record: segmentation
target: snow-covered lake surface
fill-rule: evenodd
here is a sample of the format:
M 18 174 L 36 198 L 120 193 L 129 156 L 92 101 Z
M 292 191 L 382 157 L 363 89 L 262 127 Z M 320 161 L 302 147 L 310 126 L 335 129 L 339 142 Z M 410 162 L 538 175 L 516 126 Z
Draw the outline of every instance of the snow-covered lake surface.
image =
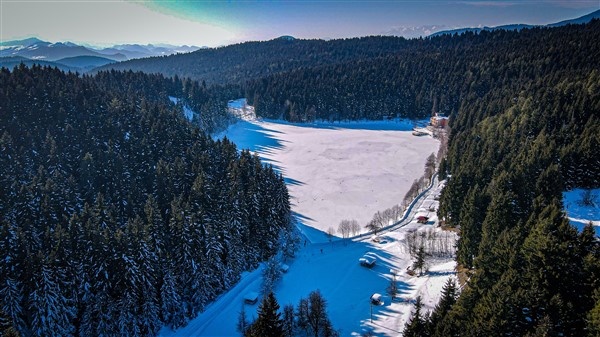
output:
M 328 239 L 324 234 L 330 226 L 336 229 L 342 219 L 357 220 L 361 226 L 366 225 L 375 212 L 384 210 L 400 203 L 413 182 L 422 175 L 426 158 L 432 153 L 437 153 L 439 142 L 429 137 L 416 137 L 411 134 L 413 123 L 408 121 L 294 124 L 277 121 L 258 121 L 245 114 L 247 120 L 240 121 L 218 137 L 227 137 L 242 149 L 247 148 L 256 153 L 284 175 L 290 192 L 292 208 L 306 226 L 304 232 L 312 242 L 323 242 Z M 229 105 L 242 108 L 243 104 L 234 100 Z
M 591 221 L 595 228 L 597 236 L 600 236 L 600 189 L 594 189 L 590 190 L 590 197 L 591 205 L 583 205 L 582 200 L 585 190 L 581 189 L 575 189 L 567 192 L 563 192 L 563 203 L 571 224 L 581 230 L 582 230 L 585 225 Z
M 457 234 L 438 229 L 435 211 L 439 205 L 434 196 L 439 195 L 442 186 L 437 182 L 417 200 L 399 224 L 381 234 L 379 243 L 372 241 L 369 235 L 351 240 L 335 238 L 330 243 L 324 232 L 330 227 L 336 229 L 341 219 L 356 219 L 363 226 L 371 219 L 373 214 L 400 203 L 413 181 L 422 175 L 426 156 L 437 152 L 438 142 L 428 137 L 411 136 L 412 123 L 367 123 L 295 125 L 272 121 L 256 121 L 242 103 L 230 102 L 246 120 L 231 126 L 221 137 L 226 136 L 242 148 L 249 148 L 284 174 L 290 191 L 293 210 L 301 223 L 300 227 L 308 239 L 292 261 L 285 261 L 289 268 L 275 288 L 275 295 L 281 307 L 288 304 L 296 306 L 301 298 L 306 298 L 311 291 L 319 290 L 327 302 L 328 313 L 334 328 L 341 330 L 341 336 L 359 336 L 368 331 L 377 336 L 398 336 L 410 316 L 415 296 L 422 296 L 425 309 L 430 311 L 438 301 L 442 287 L 449 277 L 455 277 L 455 263 L 452 255 L 429 259 L 429 273 L 420 277 L 407 275 L 406 270 L 413 262 L 407 249 L 406 236 L 415 231 L 433 231 L 452 248 Z M 160 336 L 239 336 L 236 327 L 239 312 L 245 309 L 247 318 L 256 319 L 258 304 L 244 306 L 243 299 L 247 293 L 260 291 L 261 273 L 260 269 L 246 274 L 234 288 L 221 296 L 187 326 L 174 332 L 167 328 L 161 330 Z M 397 270 L 398 298 L 393 301 L 386 291 L 392 277 L 391 270 Z M 377 257 L 376 265 L 371 269 L 361 266 L 358 261 L 367 251 Z M 383 294 L 383 305 L 373 307 L 373 321 L 371 315 L 370 297 L 375 293 Z M 416 214 L 430 216 L 426 224 L 417 223 Z

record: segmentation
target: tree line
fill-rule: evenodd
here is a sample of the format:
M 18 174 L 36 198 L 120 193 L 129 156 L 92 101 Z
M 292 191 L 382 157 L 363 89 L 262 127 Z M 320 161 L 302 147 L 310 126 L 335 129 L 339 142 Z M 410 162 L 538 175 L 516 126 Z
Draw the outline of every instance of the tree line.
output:
M 154 336 L 164 324 L 173 328 L 184 325 L 217 296 L 235 284 L 243 271 L 251 269 L 278 252 L 287 233 L 291 231 L 289 197 L 282 176 L 247 151 L 238 152 L 234 144 L 226 139 L 214 141 L 204 132 L 184 119 L 180 109 L 169 101 L 167 95 L 201 95 L 193 89 L 170 90 L 187 83 L 151 75 L 111 72 L 89 77 L 48 68 L 21 66 L 11 70 L 0 69 L 0 270 L 0 334 L 28 336 Z M 215 98 L 198 99 L 198 104 Z
M 542 30 L 537 40 L 499 55 L 496 59 L 481 60 L 488 65 L 483 68 L 490 78 L 505 79 L 486 89 L 483 95 L 468 97 L 452 120 L 452 129 L 447 156 L 443 164 L 444 175 L 449 174 L 448 183 L 441 196 L 439 215 L 449 226 L 461 228 L 457 248 L 457 261 L 467 272 L 468 280 L 461 295 L 442 320 L 436 323 L 437 336 L 495 336 L 508 335 L 531 336 L 597 336 L 600 330 L 600 244 L 591 223 L 580 233 L 570 224 L 563 211 L 562 192 L 574 187 L 597 188 L 600 184 L 600 123 L 598 119 L 600 108 L 599 76 L 596 57 L 600 52 L 600 21 L 596 20 L 589 24 L 570 26 L 555 30 Z M 495 63 L 505 58 L 504 66 Z M 498 67 L 506 69 L 507 73 L 498 72 Z
M 429 117 L 434 111 L 455 117 L 472 102 L 482 98 L 490 92 L 503 93 L 505 100 L 512 99 L 522 90 L 527 91 L 526 83 L 536 77 L 547 75 L 555 81 L 552 74 L 576 67 L 585 67 L 588 72 L 593 71 L 594 45 L 593 39 L 599 23 L 593 22 L 587 25 L 572 25 L 556 28 L 534 28 L 518 31 L 469 32 L 454 36 L 448 35 L 406 41 L 404 47 L 375 58 L 361 58 L 332 64 L 309 67 L 304 67 L 249 80 L 244 86 L 245 96 L 250 104 L 254 106 L 258 116 L 283 119 L 296 122 L 309 122 L 315 120 L 328 120 L 332 121 L 366 119 L 379 120 L 392 117 L 421 118 Z M 483 108 L 491 113 L 497 113 L 497 104 Z M 473 118 L 468 114 L 463 114 L 463 118 Z

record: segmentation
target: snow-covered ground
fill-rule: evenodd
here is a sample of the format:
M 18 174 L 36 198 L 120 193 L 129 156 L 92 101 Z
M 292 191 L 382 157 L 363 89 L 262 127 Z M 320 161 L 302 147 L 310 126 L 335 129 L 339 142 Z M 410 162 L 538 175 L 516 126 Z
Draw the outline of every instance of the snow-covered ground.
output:
M 250 148 L 284 174 L 292 197 L 292 206 L 303 232 L 308 239 L 292 261 L 286 261 L 290 268 L 275 288 L 275 294 L 281 306 L 292 304 L 296 306 L 301 298 L 318 289 L 327 301 L 328 313 L 334 327 L 341 330 L 341 336 L 358 336 L 370 330 L 375 336 L 398 336 L 410 315 L 415 296 L 422 295 L 425 309 L 431 310 L 439 299 L 441 288 L 448 278 L 454 275 L 455 262 L 451 256 L 432 258 L 428 261 L 430 272 L 420 277 L 407 275 L 406 270 L 412 263 L 405 237 L 415 231 L 433 231 L 452 248 L 456 238 L 456 233 L 442 231 L 437 225 L 436 209 L 439 203 L 433 198 L 440 193 L 441 186 L 437 181 L 415 201 L 402 221 L 380 234 L 380 240 L 376 243 L 367 235 L 351 240 L 335 238 L 330 242 L 324 232 L 330 227 L 336 229 L 341 219 L 356 219 L 362 225 L 369 221 L 374 213 L 400 203 L 413 181 L 422 174 L 426 156 L 437 151 L 438 142 L 428 137 L 416 137 L 411 135 L 412 124 L 394 122 L 296 125 L 272 121 L 258 121 L 241 101 L 229 102 L 245 120 L 230 127 L 224 134 L 241 148 Z M 174 332 L 167 328 L 161 331 L 160 336 L 239 336 L 236 326 L 239 311 L 245 310 L 248 318 L 255 318 L 258 305 L 243 305 L 244 294 L 259 291 L 261 283 L 261 269 L 245 274 L 234 288 L 221 296 L 187 326 Z M 392 277 L 391 269 L 397 271 L 398 298 L 393 301 L 386 291 Z M 360 266 L 358 259 L 368 252 L 378 257 L 376 265 L 371 269 Z M 371 321 L 370 297 L 375 293 L 383 294 L 384 305 L 372 307 L 373 316 Z M 426 214 L 430 218 L 426 224 L 416 223 L 416 214 Z
M 252 118 L 252 110 L 238 100 L 229 103 L 245 120 L 236 123 L 218 137 L 226 136 L 241 148 L 247 148 L 259 154 L 264 161 L 271 164 L 284 175 L 291 195 L 292 210 L 301 218 L 303 231 L 312 243 L 328 241 L 325 233 L 330 226 L 336 229 L 342 219 L 357 220 L 362 227 L 369 222 L 375 212 L 384 210 L 400 203 L 413 182 L 423 174 L 425 160 L 432 153 L 437 153 L 439 142 L 429 137 L 416 137 L 411 134 L 413 123 L 408 121 L 330 123 L 292 124 L 276 121 L 259 121 Z
M 581 230 L 585 225 L 591 221 L 595 228 L 597 236 L 600 236 L 600 189 L 594 189 L 590 191 L 590 197 L 593 205 L 586 205 L 582 204 L 582 200 L 584 193 L 584 189 L 575 189 L 567 192 L 563 192 L 563 203 L 571 224 Z
M 434 212 L 429 212 L 429 207 L 437 208 L 437 202 L 433 198 L 440 190 L 437 181 L 431 190 L 419 198 L 404 221 L 380 234 L 380 243 L 375 243 L 368 237 L 353 240 L 335 239 L 331 242 L 304 245 L 294 259 L 286 262 L 290 268 L 274 290 L 280 306 L 291 304 L 296 306 L 301 298 L 306 298 L 311 291 L 318 289 L 327 301 L 328 313 L 334 327 L 341 330 L 341 336 L 359 336 L 368 331 L 377 336 L 398 336 L 410 316 L 415 297 L 421 295 L 426 310 L 431 310 L 439 300 L 441 289 L 448 278 L 455 275 L 455 262 L 451 256 L 428 259 L 429 272 L 420 277 L 407 275 L 406 270 L 412 263 L 406 244 L 406 236 L 414 231 L 434 231 L 440 241 L 447 239 L 452 247 L 457 234 L 437 228 L 437 219 Z M 245 309 L 247 317 L 255 320 L 258 304 L 251 305 L 243 304 L 244 294 L 259 291 L 261 282 L 261 269 L 245 274 L 237 286 L 219 298 L 194 320 L 185 327 L 174 332 L 166 328 L 161 331 L 160 336 L 237 336 L 236 323 L 240 311 Z M 399 290 L 398 298 L 393 301 L 386 291 L 392 277 L 391 269 L 397 271 L 396 278 Z M 357 260 L 369 251 L 377 257 L 377 264 L 371 269 L 361 266 Z M 382 293 L 384 304 L 373 307 L 373 321 L 370 314 L 370 296 L 375 293 Z M 427 212 L 431 219 L 425 224 L 417 223 L 415 216 Z
M 183 105 L 183 112 L 184 116 L 187 120 L 191 122 L 193 119 L 195 112 L 190 109 L 187 105 Z M 179 103 L 180 99 L 175 97 L 169 96 L 169 99 L 172 103 L 177 104 Z

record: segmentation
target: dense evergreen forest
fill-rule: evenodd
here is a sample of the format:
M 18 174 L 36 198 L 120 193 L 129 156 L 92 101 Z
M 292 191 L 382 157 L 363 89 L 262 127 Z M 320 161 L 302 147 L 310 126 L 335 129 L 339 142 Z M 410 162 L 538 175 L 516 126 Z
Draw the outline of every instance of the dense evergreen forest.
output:
M 491 91 L 512 98 L 528 88 L 523 86 L 544 76 L 551 80 L 556 72 L 565 77 L 565 72 L 573 69 L 590 72 L 597 67 L 597 45 L 591 41 L 596 37 L 600 24 L 596 22 L 587 26 L 570 26 L 554 29 L 543 28 L 525 29 L 519 32 L 499 30 L 493 32 L 469 33 L 453 36 L 447 35 L 426 39 L 409 40 L 398 52 L 377 58 L 351 60 L 346 62 L 278 73 L 264 78 L 249 80 L 244 87 L 248 102 L 255 107 L 257 115 L 270 118 L 282 118 L 290 121 L 378 119 L 388 117 L 425 118 L 436 112 L 454 115 L 465 109 L 466 105 L 479 104 L 479 100 Z M 498 108 L 494 103 L 485 109 L 490 110 Z M 463 118 L 472 118 L 468 112 Z
M 261 78 L 273 74 L 297 69 L 380 57 L 402 49 L 409 44 L 406 39 L 399 37 L 366 37 L 326 41 L 322 40 L 304 40 L 282 37 L 270 41 L 254 42 L 248 42 L 216 48 L 202 49 L 191 53 L 132 60 L 109 65 L 97 69 L 104 70 L 109 69 L 143 71 L 150 73 L 161 73 L 168 76 L 188 77 L 211 84 L 230 84 L 242 86 L 249 79 Z
M 569 223 L 562 210 L 562 191 L 575 187 L 600 188 L 600 70 L 597 65 L 600 54 L 600 20 L 589 24 L 553 29 L 523 31 L 521 41 L 496 50 L 495 57 L 482 58 L 473 87 L 482 87 L 482 91 L 468 93 L 453 119 L 449 150 L 441 174 L 451 174 L 441 199 L 440 214 L 449 225 L 460 228 L 457 259 L 469 279 L 456 303 L 439 310 L 427 336 L 600 336 L 600 245 L 591 224 L 579 233 Z
M 252 269 L 279 250 L 282 234 L 291 230 L 288 194 L 282 177 L 247 151 L 238 152 L 229 140 L 215 141 L 183 118 L 180 108 L 169 102 L 168 95 L 187 97 L 189 104 L 214 104 L 221 99 L 196 82 L 165 79 L 161 76 L 136 73 L 104 72 L 92 77 L 62 72 L 56 69 L 20 66 L 11 71 L 2 68 L 0 75 L 0 335 L 43 336 L 154 336 L 163 325 L 179 327 L 238 280 L 242 271 Z

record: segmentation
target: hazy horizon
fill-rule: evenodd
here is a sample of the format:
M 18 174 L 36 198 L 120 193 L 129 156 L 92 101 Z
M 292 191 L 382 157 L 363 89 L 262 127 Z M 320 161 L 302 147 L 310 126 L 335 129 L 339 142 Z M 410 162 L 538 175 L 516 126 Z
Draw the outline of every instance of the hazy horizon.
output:
M 361 1 L 337 0 L 253 1 L 169 0 L 147 1 L 98 0 L 1 0 L 0 5 L 0 42 L 18 40 L 30 37 L 36 37 L 49 42 L 71 42 L 88 46 L 105 47 L 117 44 L 155 44 L 189 45 L 214 47 L 247 41 L 268 40 L 284 35 L 308 39 L 315 38 L 328 39 L 375 35 L 396 35 L 412 37 L 432 31 L 469 27 L 495 26 L 509 24 L 546 24 L 576 18 L 590 13 L 600 8 L 598 0 L 565 1 L 561 0 L 515 1 L 398 1 L 376 0 Z

